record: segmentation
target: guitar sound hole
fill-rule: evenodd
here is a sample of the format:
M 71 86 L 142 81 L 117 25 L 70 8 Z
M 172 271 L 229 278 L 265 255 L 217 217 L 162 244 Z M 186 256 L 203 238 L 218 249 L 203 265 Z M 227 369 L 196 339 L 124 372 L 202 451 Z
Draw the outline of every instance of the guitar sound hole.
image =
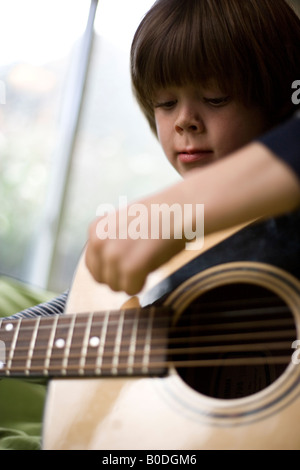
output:
M 242 283 L 228 286 L 223 286 L 213 289 L 196 299 L 184 312 L 174 327 L 171 341 L 172 347 L 171 351 L 172 359 L 178 373 L 187 384 L 202 394 L 219 399 L 233 399 L 246 397 L 262 390 L 277 380 L 287 367 L 291 359 L 292 353 L 291 344 L 297 337 L 295 324 L 293 315 L 286 303 L 273 292 L 255 285 Z

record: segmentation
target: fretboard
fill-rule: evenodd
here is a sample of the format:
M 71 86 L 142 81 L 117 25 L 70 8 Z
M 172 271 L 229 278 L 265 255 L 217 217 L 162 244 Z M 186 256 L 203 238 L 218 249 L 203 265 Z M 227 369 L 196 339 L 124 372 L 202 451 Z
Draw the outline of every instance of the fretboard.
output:
M 33 319 L 5 320 L 0 321 L 0 376 L 13 377 L 26 376 L 43 377 L 85 377 L 110 376 L 163 375 L 166 371 L 166 362 L 168 334 L 168 326 L 170 318 L 169 310 L 165 308 L 156 308 L 152 307 L 145 309 L 135 309 L 86 313 L 87 314 L 60 315 L 48 317 L 37 317 Z M 152 340 L 155 332 L 155 341 Z

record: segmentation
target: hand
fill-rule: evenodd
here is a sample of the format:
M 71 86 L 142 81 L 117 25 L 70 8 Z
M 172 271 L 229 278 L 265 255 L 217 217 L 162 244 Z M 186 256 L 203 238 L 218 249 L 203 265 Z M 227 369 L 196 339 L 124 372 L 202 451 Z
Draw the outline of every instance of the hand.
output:
M 150 198 L 137 206 L 144 209 L 137 216 L 136 206 L 133 204 L 126 208 L 116 211 L 111 214 L 100 217 L 91 224 L 89 234 L 89 240 L 86 251 L 86 265 L 96 281 L 107 284 L 114 291 L 124 291 L 131 296 L 140 292 L 149 273 L 153 271 L 181 250 L 185 244 L 185 238 L 174 239 L 174 230 L 170 224 L 170 235 L 166 238 L 152 238 L 155 233 L 151 232 L 151 205 L 157 204 L 157 200 Z

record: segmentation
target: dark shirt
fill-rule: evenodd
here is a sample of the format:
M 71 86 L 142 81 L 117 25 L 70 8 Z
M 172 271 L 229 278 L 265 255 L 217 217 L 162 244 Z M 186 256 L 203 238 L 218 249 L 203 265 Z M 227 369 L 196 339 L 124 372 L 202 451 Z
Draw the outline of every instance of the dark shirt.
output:
M 294 117 L 283 124 L 272 130 L 258 140 L 269 148 L 272 152 L 278 156 L 288 164 L 298 176 L 300 179 L 300 113 L 298 112 Z

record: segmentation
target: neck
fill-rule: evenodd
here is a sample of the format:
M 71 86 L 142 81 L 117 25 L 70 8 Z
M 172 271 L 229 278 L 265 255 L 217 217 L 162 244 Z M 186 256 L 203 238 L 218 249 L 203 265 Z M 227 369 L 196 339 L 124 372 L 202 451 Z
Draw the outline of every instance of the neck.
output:
M 3 320 L 0 324 L 0 335 L 2 347 L 2 359 L 0 358 L 0 376 L 38 376 L 51 377 L 68 376 L 147 375 L 151 374 L 162 375 L 165 371 L 167 335 L 169 316 L 161 313 L 167 309 L 153 307 L 148 309 L 136 309 L 100 312 L 74 315 L 59 315 L 51 317 L 39 317 L 32 319 L 22 319 L 13 321 Z M 154 330 L 158 348 L 150 347 Z

